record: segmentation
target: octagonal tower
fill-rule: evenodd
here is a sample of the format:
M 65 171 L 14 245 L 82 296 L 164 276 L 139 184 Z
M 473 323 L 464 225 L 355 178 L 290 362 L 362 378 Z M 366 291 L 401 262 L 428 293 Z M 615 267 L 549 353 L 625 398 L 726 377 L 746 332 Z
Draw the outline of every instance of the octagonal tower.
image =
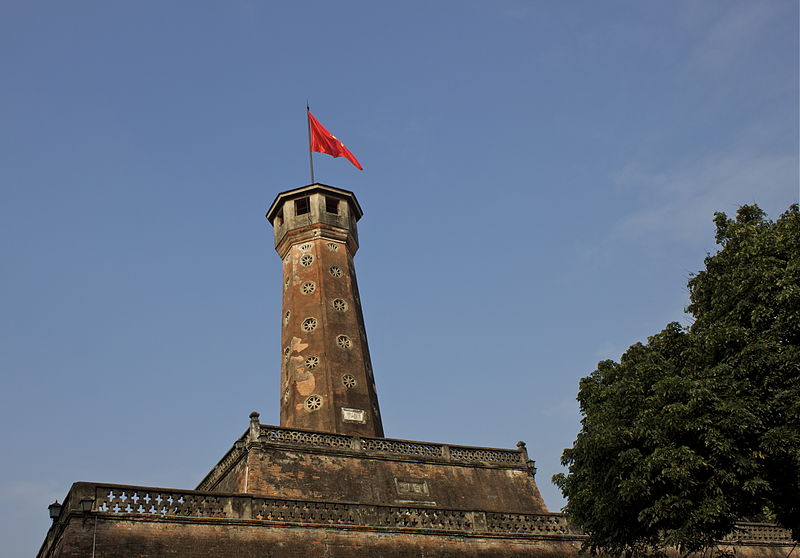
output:
M 353 192 L 316 183 L 278 194 L 265 216 L 274 227 L 275 248 L 283 262 L 283 284 L 280 425 L 289 428 L 299 428 L 345 434 L 383 437 L 383 432 L 357 284 L 353 258 L 358 248 L 357 223 L 363 213 Z

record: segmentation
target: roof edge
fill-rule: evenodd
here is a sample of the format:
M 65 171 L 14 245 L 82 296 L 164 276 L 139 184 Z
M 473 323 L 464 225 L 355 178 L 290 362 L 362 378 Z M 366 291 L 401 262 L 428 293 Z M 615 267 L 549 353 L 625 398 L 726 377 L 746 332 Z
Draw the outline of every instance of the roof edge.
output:
M 354 193 L 348 190 L 320 183 L 319 182 L 278 193 L 267 211 L 265 216 L 269 221 L 271 225 L 282 202 L 307 194 L 319 191 L 325 192 L 326 191 L 348 198 L 356 212 L 354 212 L 356 221 L 360 219 L 363 215 L 363 211 Z

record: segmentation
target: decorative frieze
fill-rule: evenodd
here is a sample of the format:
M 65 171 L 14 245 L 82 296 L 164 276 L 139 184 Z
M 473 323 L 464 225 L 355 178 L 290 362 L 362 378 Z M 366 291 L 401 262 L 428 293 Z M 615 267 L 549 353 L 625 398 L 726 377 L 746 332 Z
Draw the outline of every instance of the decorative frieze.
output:
M 724 538 L 724 542 L 758 543 L 761 542 L 786 542 L 791 540 L 789 531 L 775 525 L 762 523 L 757 523 L 743 522 L 737 524 L 733 532 Z
M 348 449 L 352 446 L 351 437 L 343 435 L 286 429 L 277 427 L 262 426 L 261 433 L 259 441 L 285 443 L 322 448 L 337 448 Z
M 564 515 L 556 514 L 535 514 L 497 513 L 487 512 L 486 518 L 487 531 L 494 533 L 545 534 L 573 535 L 580 534 L 579 530 L 569 525 Z
M 209 494 L 129 487 L 130 488 L 115 487 L 104 489 L 99 486 L 92 510 L 101 512 L 167 516 L 218 517 L 228 517 L 221 502 L 226 498 Z
M 360 437 L 360 443 L 357 448 L 353 436 L 289 429 L 273 426 L 262 426 L 259 441 L 267 443 L 292 444 L 318 448 L 335 448 L 356 451 L 367 454 L 384 454 L 440 460 L 457 463 L 479 464 L 518 468 L 528 467 L 527 454 L 519 450 L 457 446 L 382 438 Z M 351 414 L 343 415 L 346 421 L 358 418 Z M 347 411 L 359 411 L 352 409 L 347 409 Z
M 416 456 L 422 456 L 435 457 L 439 458 L 443 457 L 442 445 L 414 442 L 403 441 L 381 438 L 365 438 L 362 442 L 362 446 L 367 452 L 400 454 Z
M 450 446 L 450 454 L 452 460 L 461 461 L 477 461 L 486 463 L 509 464 L 518 464 L 520 460 L 519 452 L 511 450 L 459 447 L 457 446 Z

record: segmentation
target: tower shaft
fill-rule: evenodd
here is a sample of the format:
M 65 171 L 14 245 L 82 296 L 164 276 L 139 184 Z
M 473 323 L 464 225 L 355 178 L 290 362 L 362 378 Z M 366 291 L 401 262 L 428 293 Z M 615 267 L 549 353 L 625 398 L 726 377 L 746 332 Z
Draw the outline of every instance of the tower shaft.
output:
M 352 192 L 320 184 L 313 184 L 279 194 L 266 215 L 275 229 L 275 247 L 283 262 L 282 334 L 280 426 L 363 436 L 383 436 L 383 432 L 353 260 L 358 247 L 356 223 L 363 213 Z

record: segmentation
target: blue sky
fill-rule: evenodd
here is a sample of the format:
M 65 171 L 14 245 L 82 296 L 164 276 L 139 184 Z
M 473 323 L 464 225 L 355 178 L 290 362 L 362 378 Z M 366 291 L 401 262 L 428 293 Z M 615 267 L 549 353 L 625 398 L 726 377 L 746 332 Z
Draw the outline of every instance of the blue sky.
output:
M 265 423 L 278 423 L 280 268 L 264 213 L 277 192 L 309 183 L 304 104 L 355 153 L 365 168 L 361 173 L 344 160 L 315 155 L 317 180 L 355 191 L 365 212 L 356 263 L 386 435 L 392 437 L 506 448 L 526 439 L 544 497 L 553 511 L 564 503 L 549 480 L 580 427 L 575 397 L 579 378 L 675 319 L 686 323 L 687 280 L 714 248 L 712 215 L 756 202 L 774 218 L 798 198 L 798 3 L 794 1 L 666 1 L 216 2 L 32 2 L 5 0 L 0 6 L 0 236 L 3 248 L 0 263 L 0 428 L 6 458 L 0 462 L 1 534 L 8 556 L 33 556 L 48 527 L 47 506 L 79 479 L 192 489 L 246 427 L 249 411 L 259 410 Z

